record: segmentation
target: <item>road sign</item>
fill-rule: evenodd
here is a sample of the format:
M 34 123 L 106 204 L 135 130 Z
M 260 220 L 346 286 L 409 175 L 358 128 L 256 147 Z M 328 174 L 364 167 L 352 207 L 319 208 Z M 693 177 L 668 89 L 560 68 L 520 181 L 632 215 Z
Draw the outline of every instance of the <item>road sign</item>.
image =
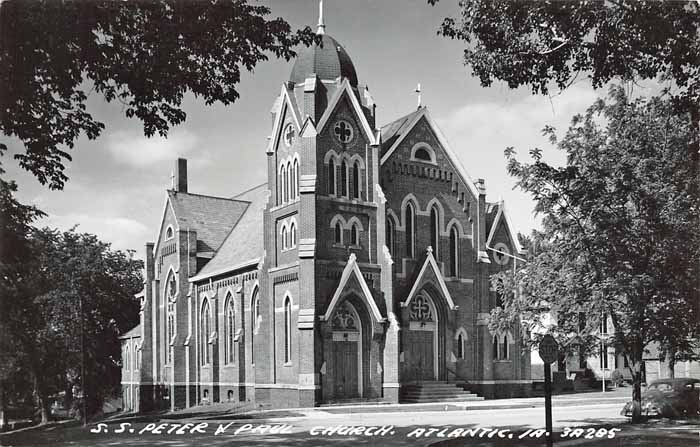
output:
M 550 364 L 556 361 L 558 356 L 558 346 L 556 340 L 551 335 L 547 334 L 543 338 L 540 343 L 538 349 L 540 358 L 547 364 Z

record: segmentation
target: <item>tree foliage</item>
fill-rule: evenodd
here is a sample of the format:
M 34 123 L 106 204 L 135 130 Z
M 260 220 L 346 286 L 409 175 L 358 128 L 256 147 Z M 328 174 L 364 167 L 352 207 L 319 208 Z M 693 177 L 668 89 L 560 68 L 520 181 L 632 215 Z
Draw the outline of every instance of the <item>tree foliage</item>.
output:
M 680 352 L 690 352 L 698 348 L 696 341 L 700 334 L 700 237 L 696 229 L 700 227 L 700 198 L 696 193 L 699 180 L 687 162 L 683 149 L 691 138 L 690 122 L 675 114 L 670 100 L 659 98 L 629 100 L 622 88 L 613 87 L 607 100 L 599 100 L 582 116 L 576 116 L 564 138 L 558 142 L 552 127 L 544 131 L 567 156 L 566 167 L 554 167 L 546 163 L 538 149 L 531 149 L 532 163 L 519 162 L 512 147 L 506 151 L 509 173 L 517 179 L 517 186 L 532 195 L 536 203 L 536 212 L 543 215 L 543 232 L 535 236 L 538 252 L 531 252 L 529 263 L 514 276 L 503 274 L 493 280 L 507 293 L 504 308 L 494 313 L 492 325 L 510 324 L 517 318 L 523 319 L 533 331 L 551 316 L 550 330 L 566 348 L 590 347 L 603 315 L 610 316 L 614 326 L 615 339 L 611 341 L 629 358 L 636 383 L 634 396 L 638 398 L 642 352 L 649 343 L 656 342 L 663 346 L 671 345 Z
M 109 244 L 99 241 L 96 236 L 71 230 L 66 232 L 48 229 L 34 229 L 28 238 L 29 255 L 22 268 L 20 279 L 10 295 L 3 295 L 1 321 L 15 352 L 15 369 L 23 371 L 31 378 L 38 407 L 42 410 L 42 420 L 47 421 L 49 397 L 59 392 L 81 386 L 84 379 L 88 410 L 92 414 L 100 408 L 104 398 L 113 395 L 121 379 L 119 362 L 121 349 L 118 336 L 130 329 L 138 319 L 139 301 L 133 296 L 143 288 L 141 272 L 143 262 L 133 259 L 133 254 L 112 250 Z M 85 377 L 81 376 L 84 362 Z
M 86 106 L 88 95 L 95 92 L 109 102 L 119 100 L 127 117 L 135 117 L 143 122 L 145 136 L 166 136 L 170 127 L 184 122 L 186 115 L 181 106 L 185 93 L 190 92 L 208 103 L 232 104 L 239 96 L 236 86 L 244 69 L 250 71 L 270 54 L 288 59 L 296 55 L 292 49 L 299 42 L 310 43 L 314 36 L 309 27 L 294 33 L 283 19 L 268 19 L 269 7 L 248 4 L 245 0 L 156 0 L 150 1 L 8 0 L 0 3 L 0 129 L 7 136 L 17 137 L 24 144 L 25 153 L 14 154 L 21 166 L 33 173 L 40 182 L 54 189 L 61 189 L 67 179 L 63 162 L 72 160 L 69 151 L 81 133 L 94 140 L 106 127 L 91 115 Z

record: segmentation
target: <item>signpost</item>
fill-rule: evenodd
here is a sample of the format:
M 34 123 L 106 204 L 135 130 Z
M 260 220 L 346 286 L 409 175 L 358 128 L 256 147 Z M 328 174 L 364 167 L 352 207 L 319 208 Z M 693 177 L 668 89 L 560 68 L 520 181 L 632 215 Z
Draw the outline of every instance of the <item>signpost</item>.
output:
M 543 338 L 540 343 L 538 349 L 540 358 L 543 360 L 544 364 L 545 386 L 545 415 L 546 433 L 547 447 L 552 447 L 552 442 L 553 431 L 552 427 L 551 388 L 551 368 L 550 364 L 557 360 L 558 356 L 558 346 L 556 340 L 551 335 L 547 334 Z

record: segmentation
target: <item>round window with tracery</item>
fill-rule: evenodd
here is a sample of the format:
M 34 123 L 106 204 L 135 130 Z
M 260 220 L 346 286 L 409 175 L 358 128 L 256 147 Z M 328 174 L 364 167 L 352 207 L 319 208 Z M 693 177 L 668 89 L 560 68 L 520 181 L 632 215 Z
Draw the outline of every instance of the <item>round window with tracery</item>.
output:
M 294 126 L 290 123 L 285 126 L 283 133 L 283 137 L 285 145 L 288 147 L 292 146 L 295 136 L 295 131 Z
M 357 330 L 357 325 L 354 314 L 348 307 L 347 303 L 342 303 L 338 308 L 332 320 L 332 326 L 334 330 Z
M 333 130 L 334 134 L 338 140 L 342 143 L 348 143 L 352 141 L 354 134 L 352 125 L 348 122 L 344 120 L 338 120 L 335 124 Z
M 429 322 L 433 321 L 432 307 L 427 297 L 423 295 L 419 295 L 411 302 L 410 313 L 410 320 L 414 321 Z
M 497 264 L 502 265 L 507 265 L 509 261 L 510 256 L 510 251 L 507 245 L 503 243 L 499 243 L 494 246 L 494 257 Z

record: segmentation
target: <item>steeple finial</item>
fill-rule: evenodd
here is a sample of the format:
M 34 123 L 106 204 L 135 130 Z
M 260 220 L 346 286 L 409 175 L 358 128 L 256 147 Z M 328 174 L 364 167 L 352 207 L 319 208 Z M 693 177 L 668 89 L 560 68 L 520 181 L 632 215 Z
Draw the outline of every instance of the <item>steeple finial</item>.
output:
M 319 19 L 316 33 L 317 35 L 321 35 L 325 34 L 325 25 L 323 19 L 323 0 L 319 0 Z
M 417 108 L 420 109 L 422 105 L 421 91 L 421 87 L 420 83 L 418 83 L 416 88 L 415 93 L 417 93 Z

